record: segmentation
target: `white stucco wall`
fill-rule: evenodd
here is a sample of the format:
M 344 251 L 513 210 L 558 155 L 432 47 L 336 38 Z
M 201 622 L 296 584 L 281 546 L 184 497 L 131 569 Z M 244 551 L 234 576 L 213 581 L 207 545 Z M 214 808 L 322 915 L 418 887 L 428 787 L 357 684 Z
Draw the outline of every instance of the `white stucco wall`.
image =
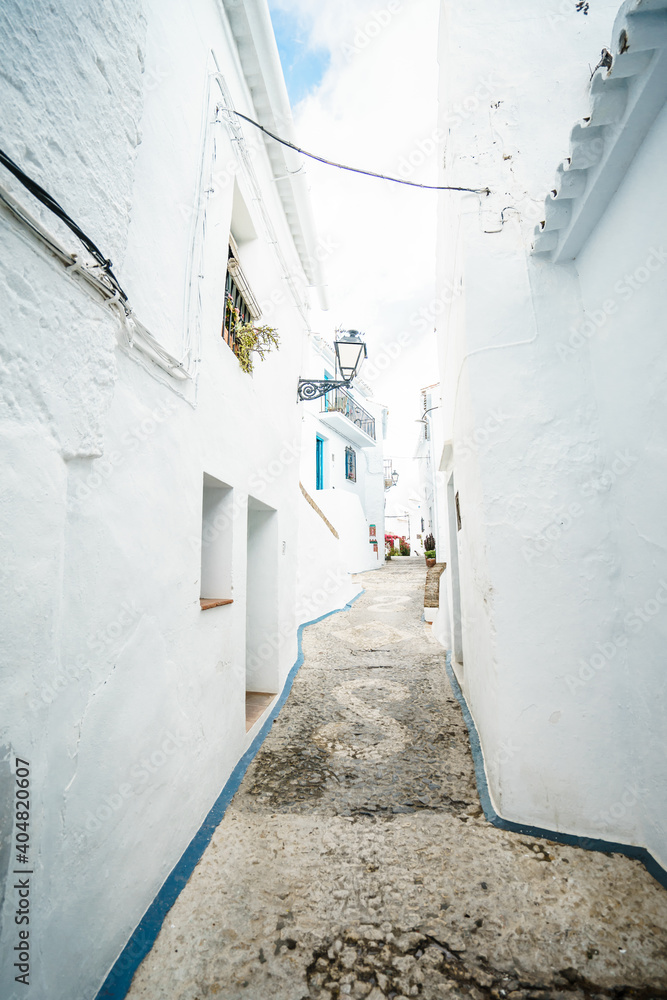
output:
M 297 604 L 305 609 L 315 607 L 320 614 L 341 606 L 358 590 L 350 575 L 384 567 L 384 526 L 383 429 L 382 408 L 354 386 L 349 390 L 357 403 L 375 420 L 375 438 L 361 433 L 348 416 L 326 411 L 323 397 L 311 402 L 300 403 L 302 427 L 300 462 L 301 481 L 306 491 L 337 532 L 337 540 L 321 517 L 305 499 L 300 500 L 299 557 Z M 325 373 L 334 376 L 333 351 L 328 348 L 321 337 L 310 337 L 302 364 L 303 377 L 321 379 Z M 316 440 L 318 436 L 323 440 L 323 488 L 317 488 L 316 457 Z M 345 448 L 352 448 L 356 457 L 356 480 L 346 479 Z M 375 525 L 378 552 L 374 552 L 370 532 L 370 525 Z M 329 594 L 326 607 L 321 599 L 313 603 L 313 595 Z
M 432 634 L 446 649 L 451 651 L 452 647 L 451 624 L 448 601 L 448 588 L 447 569 L 445 569 L 441 575 L 439 582 L 439 607 L 435 609 L 430 609 L 430 614 L 425 614 L 426 620 L 432 620 Z
M 418 479 L 418 493 L 421 499 L 417 512 L 417 531 L 413 529 L 414 549 L 421 556 L 425 551 L 424 538 L 429 534 L 433 535 L 438 561 L 444 561 L 444 553 L 448 546 L 448 535 L 440 504 L 438 500 L 444 488 L 444 478 L 440 468 L 444 444 L 443 440 L 442 399 L 439 383 L 421 390 L 421 419 L 427 423 L 418 424 L 417 441 L 415 456 Z M 424 529 L 420 528 L 422 517 L 424 522 Z
M 665 863 L 664 767 L 656 748 L 664 743 L 664 723 L 653 710 L 663 689 L 658 665 L 665 616 L 656 613 L 640 626 L 628 624 L 635 608 L 659 607 L 663 574 L 660 470 L 662 399 L 658 319 L 665 307 L 660 271 L 628 298 L 613 285 L 642 266 L 664 230 L 666 205 L 657 176 L 665 149 L 664 115 L 654 126 L 607 212 L 576 261 L 557 264 L 530 254 L 531 237 L 557 164 L 567 155 L 571 126 L 589 113 L 588 77 L 602 46 L 609 44 L 616 7 L 591 5 L 587 17 L 567 3 L 514 4 L 512 18 L 491 3 L 444 2 L 441 37 L 443 126 L 447 183 L 491 188 L 491 196 L 444 195 L 441 206 L 438 293 L 446 308 L 438 328 L 443 394 L 444 469 L 460 499 L 461 529 L 450 532 L 448 568 L 454 543 L 460 566 L 462 665 L 453 658 L 480 734 L 493 803 L 503 817 L 553 829 L 646 846 Z M 559 348 L 609 298 L 619 306 L 595 334 L 565 358 Z M 454 629 L 454 574 L 448 571 L 449 607 Z M 624 643 L 611 653 L 616 635 Z
M 604 566 L 611 597 L 609 613 L 596 625 L 583 658 L 588 665 L 596 653 L 594 672 L 577 670 L 569 681 L 585 712 L 603 699 L 609 721 L 624 734 L 627 782 L 637 800 L 631 810 L 639 828 L 640 840 L 667 862 L 665 845 L 667 785 L 664 748 L 667 743 L 667 728 L 662 707 L 665 680 L 663 651 L 667 634 L 667 576 L 664 468 L 667 420 L 664 335 L 667 264 L 667 199 L 662 195 L 647 202 L 646 192 L 662 192 L 662 167 L 667 149 L 667 106 L 661 113 L 636 156 L 611 204 L 576 263 L 584 306 L 582 320 L 593 318 L 594 334 L 587 325 L 584 343 L 562 359 L 566 371 L 579 352 L 587 354 L 601 430 L 601 474 L 590 479 L 582 499 L 588 509 L 596 499 L 605 513 L 608 532 Z
M 138 317 L 170 352 L 196 364 L 196 386 L 168 375 L 137 352 L 124 350 L 118 316 L 78 285 L 4 209 L 0 212 L 0 308 L 4 374 L 0 416 L 4 481 L 1 509 L 3 622 L 3 743 L 31 764 L 31 861 L 35 872 L 31 916 L 31 989 L 50 1000 L 91 1000 L 161 884 L 207 813 L 253 734 L 245 733 L 246 647 L 246 564 L 265 546 L 276 576 L 268 640 L 273 677 L 262 674 L 262 652 L 249 686 L 279 689 L 296 657 L 296 595 L 300 412 L 293 399 L 306 325 L 289 290 L 223 123 L 212 125 L 214 57 L 240 109 L 254 113 L 223 8 L 211 2 L 187 10 L 177 3 L 81 3 L 59 10 L 8 3 L 1 11 L 3 147 L 65 207 L 111 259 Z M 258 239 L 240 241 L 241 262 L 265 317 L 280 333 L 282 346 L 248 377 L 220 336 L 226 262 L 235 175 Z M 229 486 L 228 511 L 212 530 L 223 536 L 229 562 L 229 592 L 233 605 L 200 611 L 203 476 Z M 244 129 L 263 200 L 289 267 L 298 278 L 300 266 L 260 137 Z M 2 996 L 13 993 L 14 893 L 9 887 L 2 912 Z M 3 170 L 0 180 L 76 253 L 77 242 Z M 253 510 L 272 510 L 270 531 L 248 544 L 248 501 Z M 255 574 L 252 592 L 255 609 L 261 581 Z

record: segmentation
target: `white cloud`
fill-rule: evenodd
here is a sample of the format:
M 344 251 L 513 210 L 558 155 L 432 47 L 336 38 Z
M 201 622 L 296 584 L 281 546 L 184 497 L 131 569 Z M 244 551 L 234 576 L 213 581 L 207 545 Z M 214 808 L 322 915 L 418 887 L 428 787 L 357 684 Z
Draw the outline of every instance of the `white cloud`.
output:
M 312 46 L 326 48 L 334 54 L 339 51 L 345 42 L 352 39 L 356 31 L 366 23 L 381 6 L 371 0 L 295 0 L 270 0 L 270 6 L 296 16 L 303 25 L 309 28 Z M 405 0 L 401 5 L 405 7 Z
M 407 329 L 415 335 L 409 348 L 373 383 L 376 398 L 390 406 L 390 443 L 386 453 L 410 454 L 415 447 L 418 427 L 413 421 L 419 414 L 419 387 L 434 382 L 437 370 L 433 338 L 415 325 L 417 310 L 433 300 L 435 276 L 435 229 L 438 194 L 351 174 L 308 160 L 307 165 L 317 227 L 323 237 L 339 247 L 324 263 L 331 304 L 329 322 L 365 331 L 370 361 Z M 293 14 L 310 30 L 311 44 L 329 48 L 332 62 L 318 88 L 294 109 L 297 134 L 303 147 L 333 160 L 396 176 L 421 141 L 425 148 L 437 125 L 437 68 L 436 53 L 438 4 L 432 0 L 375 1 L 351 0 L 272 0 L 273 5 Z M 436 144 L 408 179 L 423 183 L 437 183 Z

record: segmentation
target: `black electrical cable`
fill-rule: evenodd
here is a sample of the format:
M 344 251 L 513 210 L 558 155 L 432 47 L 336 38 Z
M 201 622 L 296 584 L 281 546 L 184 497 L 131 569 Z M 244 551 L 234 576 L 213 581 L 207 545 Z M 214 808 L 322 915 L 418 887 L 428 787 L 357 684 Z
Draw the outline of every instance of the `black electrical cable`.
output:
M 123 302 L 127 302 L 127 296 L 120 285 L 111 268 L 111 261 L 107 259 L 95 244 L 71 218 L 53 197 L 35 181 L 26 174 L 4 151 L 0 150 L 0 161 L 21 183 L 33 196 L 43 204 L 65 224 L 74 234 L 102 268 Z
M 489 195 L 489 188 L 475 188 L 445 185 L 432 185 L 422 184 L 395 177 L 385 175 L 371 171 L 345 165 L 308 152 L 291 142 L 276 135 L 257 122 L 234 109 L 233 113 L 259 129 L 271 138 L 301 154 L 317 161 L 336 168 L 404 185 L 431 190 L 444 190 L 466 192 Z

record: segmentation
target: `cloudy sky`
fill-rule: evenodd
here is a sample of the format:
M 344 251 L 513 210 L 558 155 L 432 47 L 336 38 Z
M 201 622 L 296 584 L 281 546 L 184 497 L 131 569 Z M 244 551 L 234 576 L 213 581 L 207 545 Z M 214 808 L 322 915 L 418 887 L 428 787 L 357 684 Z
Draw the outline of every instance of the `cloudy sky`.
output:
M 336 161 L 424 183 L 437 183 L 436 152 L 432 138 L 437 118 L 437 0 L 269 0 L 299 139 L 303 148 Z M 395 457 L 395 468 L 408 474 L 406 458 L 414 453 L 419 425 L 413 422 L 420 414 L 419 389 L 438 380 L 432 325 L 419 317 L 419 308 L 428 307 L 434 296 L 436 194 L 355 175 L 307 160 L 307 164 L 317 228 L 326 245 L 334 248 L 323 264 L 329 287 L 330 324 L 359 329 L 366 334 L 369 356 L 361 375 L 373 385 L 375 398 L 389 406 L 390 416 L 386 455 Z M 401 348 L 398 337 L 409 332 L 410 344 Z

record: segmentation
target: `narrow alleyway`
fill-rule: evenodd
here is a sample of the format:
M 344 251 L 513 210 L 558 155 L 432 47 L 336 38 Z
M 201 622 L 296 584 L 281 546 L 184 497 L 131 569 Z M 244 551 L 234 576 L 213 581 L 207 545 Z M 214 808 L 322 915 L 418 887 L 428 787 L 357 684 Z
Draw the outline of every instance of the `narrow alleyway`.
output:
M 424 565 L 404 558 L 361 578 L 366 593 L 346 612 L 333 615 L 304 631 L 305 660 L 288 700 L 188 884 L 168 916 L 154 948 L 136 974 L 130 1000 L 201 1000 L 212 995 L 227 1000 L 339 1000 L 343 998 L 496 998 L 558 1000 L 667 997 L 667 894 L 638 863 L 498 830 L 485 821 L 479 803 L 465 724 L 446 677 L 443 651 L 422 623 Z

